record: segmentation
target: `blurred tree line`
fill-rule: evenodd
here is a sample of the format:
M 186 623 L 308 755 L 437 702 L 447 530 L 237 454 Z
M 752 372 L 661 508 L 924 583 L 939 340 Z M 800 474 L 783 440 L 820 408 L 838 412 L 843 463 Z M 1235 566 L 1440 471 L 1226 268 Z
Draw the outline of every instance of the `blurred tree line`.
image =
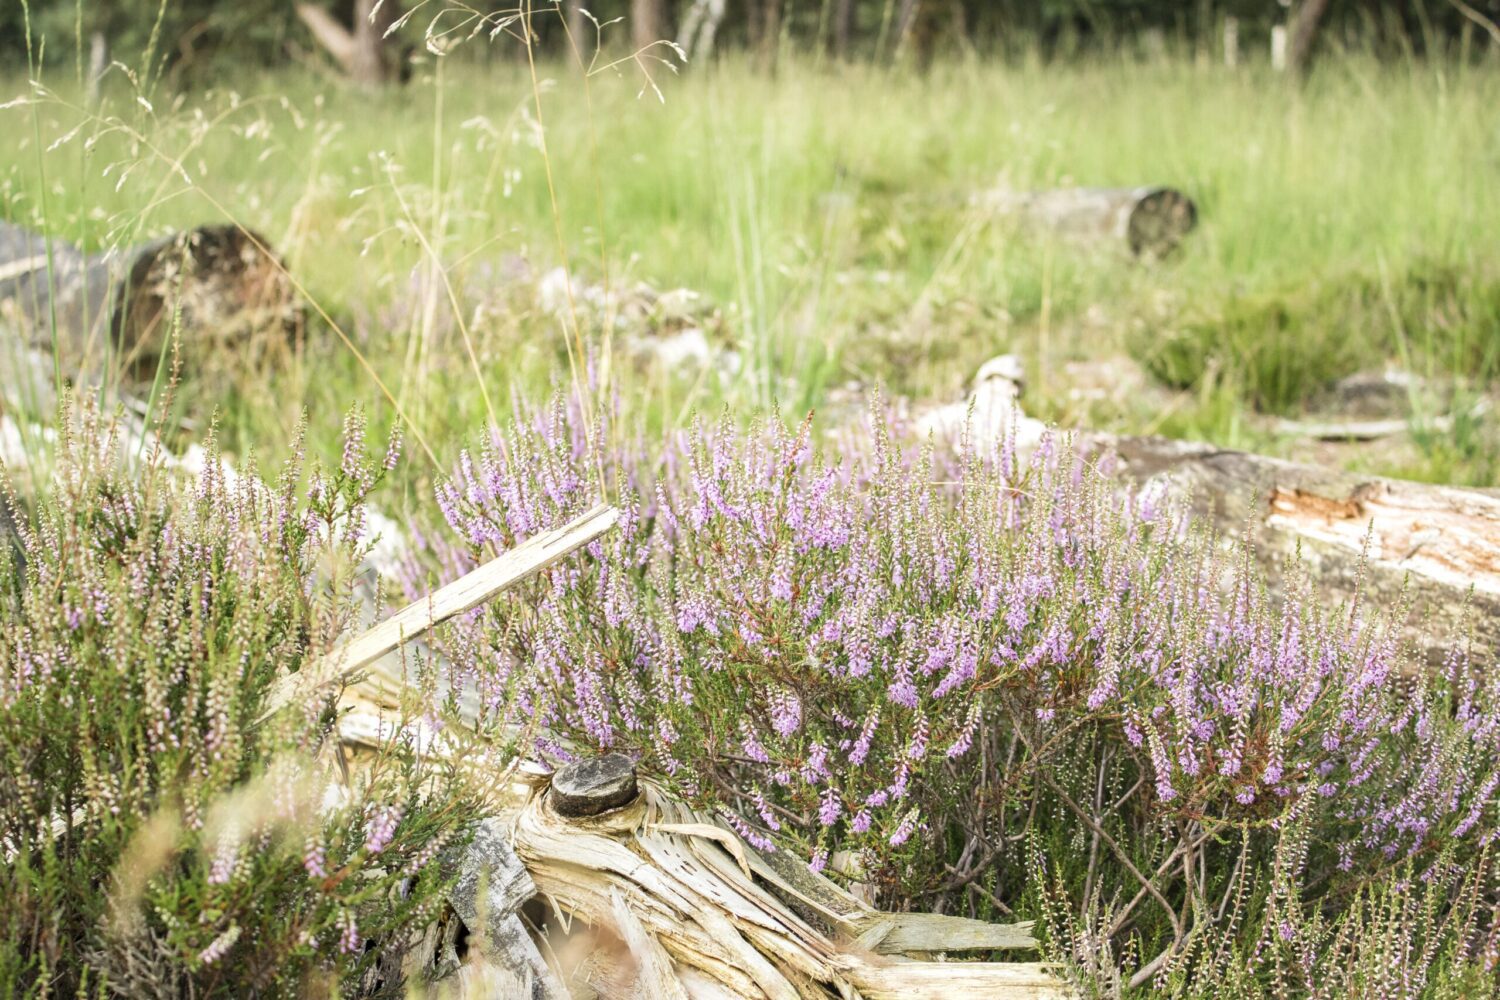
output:
M 595 38 L 589 15 L 600 22 L 623 21 L 606 36 L 607 44 L 626 38 L 640 48 L 658 39 L 673 39 L 697 59 L 719 52 L 748 50 L 768 64 L 788 46 L 848 59 L 925 63 L 940 54 L 1003 55 L 1034 51 L 1050 59 L 1128 47 L 1150 54 L 1171 49 L 1205 58 L 1225 58 L 1227 45 L 1255 54 L 1280 44 L 1294 70 L 1322 46 L 1339 45 L 1394 55 L 1420 55 L 1443 51 L 1483 52 L 1490 41 L 1500 44 L 1500 0 L 939 0 L 465 0 L 461 5 L 501 20 L 526 8 L 536 46 L 562 54 L 570 33 L 590 52 Z M 425 28 L 441 10 L 461 6 L 456 0 L 43 0 L 0 0 L 0 65 L 25 66 L 29 15 L 32 57 L 75 67 L 81 78 L 106 42 L 108 57 L 142 72 L 193 79 L 223 65 L 225 59 L 263 66 L 329 56 L 347 72 L 367 82 L 398 75 L 402 54 L 422 45 Z M 520 18 L 509 29 L 519 35 Z

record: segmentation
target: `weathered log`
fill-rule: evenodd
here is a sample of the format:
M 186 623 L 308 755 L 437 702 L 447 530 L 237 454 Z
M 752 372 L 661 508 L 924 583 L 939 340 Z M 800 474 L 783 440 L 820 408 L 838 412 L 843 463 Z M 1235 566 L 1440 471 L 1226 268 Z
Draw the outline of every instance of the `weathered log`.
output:
M 1247 536 L 1272 588 L 1280 588 L 1287 558 L 1299 556 L 1321 598 L 1333 605 L 1361 599 L 1367 607 L 1400 610 L 1403 596 L 1409 601 L 1404 633 L 1431 666 L 1439 665 L 1448 651 L 1472 636 L 1484 649 L 1500 649 L 1500 492 L 1433 485 L 1338 471 L 1188 441 L 1078 431 L 1075 444 L 1083 457 L 1100 463 L 1135 489 L 1157 482 L 1191 503 L 1193 512 L 1231 545 Z M 1019 405 L 1025 376 L 1017 359 L 1005 354 L 982 365 L 967 402 L 928 408 L 915 423 L 919 430 L 957 447 L 967 438 L 971 447 L 990 451 L 1008 435 L 1023 454 L 1039 441 L 1039 422 L 1026 416 Z
M 1500 649 L 1500 492 L 1433 485 L 1345 472 L 1161 437 L 1130 437 L 1090 434 L 1081 439 L 1084 449 L 1116 457 L 1118 473 L 1138 486 L 1158 480 L 1191 501 L 1193 510 L 1228 540 L 1238 540 L 1246 532 L 1274 586 L 1287 557 L 1299 554 L 1319 592 L 1330 602 L 1352 602 L 1357 594 L 1366 607 L 1396 610 L 1404 594 L 1411 601 L 1404 632 L 1432 665 L 1440 664 L 1447 651 L 1471 635 L 1486 649 Z
M 175 323 L 190 354 L 206 346 L 232 346 L 242 367 L 248 353 L 284 349 L 301 328 L 301 315 L 287 273 L 262 236 L 236 226 L 212 225 L 184 231 L 135 247 L 87 256 L 71 243 L 17 226 L 0 223 L 0 324 L 15 327 L 27 348 L 56 352 L 68 377 L 117 375 L 129 383 L 149 383 L 154 377 Z M 8 387 L 0 380 L 0 394 Z
M 498 819 L 483 821 L 468 846 L 444 859 L 444 866 L 456 878 L 447 898 L 455 916 L 462 924 L 469 948 L 478 954 L 465 956 L 470 966 L 483 965 L 484 992 L 465 990 L 471 995 L 528 997 L 537 1000 L 566 1000 L 567 993 L 545 961 L 517 913 L 523 904 L 536 894 L 536 886 L 510 846 L 508 831 Z M 420 961 L 431 961 L 424 955 L 419 955 Z
M 984 192 L 974 199 L 979 206 L 1003 217 L 1014 219 L 1028 226 L 1047 230 L 1067 239 L 1088 243 L 1112 243 L 1137 256 L 1162 257 L 1174 250 L 1197 223 L 1197 208 L 1187 195 L 1171 187 L 1150 186 L 1125 189 L 1075 188 L 1033 192 L 1017 192 L 1001 189 Z

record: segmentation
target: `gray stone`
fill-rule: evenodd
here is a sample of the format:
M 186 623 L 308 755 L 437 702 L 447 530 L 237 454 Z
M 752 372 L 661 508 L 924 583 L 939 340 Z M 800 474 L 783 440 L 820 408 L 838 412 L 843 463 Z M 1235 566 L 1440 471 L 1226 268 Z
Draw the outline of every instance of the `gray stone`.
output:
M 551 783 L 553 805 L 560 815 L 573 817 L 594 816 L 632 802 L 638 794 L 635 766 L 624 754 L 613 753 L 600 757 L 576 761 L 561 768 L 554 774 Z

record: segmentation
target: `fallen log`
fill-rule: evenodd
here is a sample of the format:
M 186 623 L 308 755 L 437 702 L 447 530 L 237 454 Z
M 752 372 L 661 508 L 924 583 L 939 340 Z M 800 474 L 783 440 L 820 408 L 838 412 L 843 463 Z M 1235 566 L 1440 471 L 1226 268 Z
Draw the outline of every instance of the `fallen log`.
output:
M 1186 195 L 1171 187 L 1150 186 L 1124 189 L 1074 188 L 1033 192 L 1017 192 L 1001 189 L 984 192 L 973 200 L 981 208 L 1032 227 L 1048 230 L 1066 239 L 1087 243 L 1112 243 L 1128 250 L 1132 255 L 1159 258 L 1171 253 L 1197 224 L 1197 205 Z
M 1358 596 L 1365 606 L 1396 610 L 1407 596 L 1411 610 L 1401 625 L 1431 666 L 1440 665 L 1448 650 L 1472 636 L 1481 646 L 1500 650 L 1500 491 L 1448 487 L 1345 472 L 1166 438 L 1085 434 L 1081 447 L 1099 456 L 1112 456 L 1118 474 L 1135 485 L 1164 482 L 1227 540 L 1237 541 L 1246 533 L 1274 586 L 1286 559 L 1299 555 L 1318 591 L 1331 603 L 1351 603 Z
M 1331 605 L 1349 604 L 1357 598 L 1367 607 L 1408 611 L 1400 626 L 1430 667 L 1440 665 L 1450 649 L 1472 637 L 1483 648 L 1500 649 L 1500 490 L 1480 490 L 1412 482 L 1297 463 L 1201 443 L 1150 436 L 1126 436 L 1086 431 L 1074 432 L 1080 456 L 1100 463 L 1133 489 L 1158 484 L 1191 504 L 1192 512 L 1232 545 L 1247 537 L 1271 587 L 1280 588 L 1287 559 L 1299 556 L 1320 596 Z M 920 432 L 961 448 L 966 433 L 971 446 L 986 450 L 998 447 L 1008 434 L 1024 454 L 1040 440 L 1039 422 L 1026 416 L 1019 403 L 1025 377 L 1018 359 L 1006 354 L 981 365 L 968 401 L 927 408 L 915 423 Z
M 154 378 L 175 323 L 190 355 L 206 345 L 235 349 L 237 366 L 244 366 L 252 355 L 286 348 L 300 331 L 302 320 L 289 277 L 263 236 L 236 226 L 212 225 L 184 231 L 138 246 L 88 255 L 66 241 L 0 222 L 0 326 L 14 327 L 24 348 L 58 353 L 62 370 L 68 377 L 118 375 L 128 384 L 148 384 Z M 15 393 L 0 378 L 0 396 Z

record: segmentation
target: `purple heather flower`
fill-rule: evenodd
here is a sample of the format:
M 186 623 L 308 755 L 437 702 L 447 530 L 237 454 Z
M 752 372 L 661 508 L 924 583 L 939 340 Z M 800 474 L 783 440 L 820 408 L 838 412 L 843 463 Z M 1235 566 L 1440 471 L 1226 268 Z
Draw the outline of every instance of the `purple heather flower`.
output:
M 833 825 L 842 813 L 842 806 L 837 789 L 829 788 L 822 793 L 819 814 L 820 824 L 825 827 Z
M 790 737 L 801 727 L 802 717 L 802 704 L 795 692 L 783 688 L 770 691 L 767 698 L 773 729 L 782 737 Z
M 207 946 L 199 952 L 198 959 L 203 965 L 212 965 L 221 959 L 237 941 L 241 933 L 239 925 L 232 925 L 220 934 Z
M 354 954 L 360 952 L 363 947 L 363 940 L 359 933 L 356 919 L 350 911 L 346 910 L 341 913 L 338 924 L 341 928 L 341 934 L 338 947 L 340 952 L 344 954 Z
M 894 847 L 902 846 L 916 829 L 918 811 L 914 808 L 905 814 L 897 828 L 889 837 L 889 844 Z
M 366 824 L 366 837 L 365 850 L 371 854 L 379 854 L 390 844 L 403 814 L 402 808 L 397 805 L 376 807 Z

